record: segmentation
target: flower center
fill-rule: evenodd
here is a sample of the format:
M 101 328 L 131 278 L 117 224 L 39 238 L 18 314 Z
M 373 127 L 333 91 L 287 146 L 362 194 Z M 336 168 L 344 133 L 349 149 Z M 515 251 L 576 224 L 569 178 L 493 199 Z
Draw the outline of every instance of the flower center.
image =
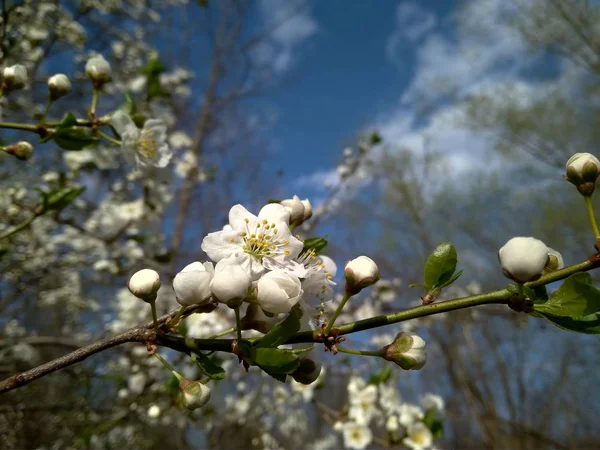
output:
M 352 440 L 357 441 L 361 441 L 363 436 L 362 432 L 360 429 L 356 429 L 356 428 L 351 432 L 351 436 Z
M 157 151 L 157 143 L 155 138 L 151 135 L 143 133 L 142 134 L 138 142 L 137 147 L 138 152 L 144 156 L 149 159 L 153 158 Z
M 245 219 L 246 225 L 246 231 L 239 232 L 244 242 L 242 245 L 243 251 L 255 257 L 261 261 L 264 256 L 289 255 L 291 251 L 286 247 L 290 244 L 288 240 L 280 241 L 276 239 L 278 231 L 274 223 L 270 223 L 265 219 L 256 223 L 255 227 L 251 230 L 249 224 L 249 219 Z
M 427 442 L 427 436 L 425 432 L 421 431 L 416 431 L 418 432 L 415 432 L 412 438 L 413 441 L 419 444 L 424 446 Z

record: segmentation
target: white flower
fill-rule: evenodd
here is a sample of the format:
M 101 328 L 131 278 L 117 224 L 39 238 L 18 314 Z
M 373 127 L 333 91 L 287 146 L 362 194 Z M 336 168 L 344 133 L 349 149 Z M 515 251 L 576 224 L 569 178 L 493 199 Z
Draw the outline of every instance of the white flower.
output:
M 399 406 L 398 411 L 399 416 L 398 418 L 399 422 L 403 427 L 407 428 L 417 422 L 423 419 L 424 415 L 422 410 L 419 406 L 409 403 L 403 403 Z
M 107 60 L 101 55 L 96 55 L 88 60 L 85 67 L 85 71 L 88 78 L 99 85 L 111 80 L 111 67 Z
M 351 422 L 344 424 L 343 431 L 344 444 L 346 448 L 361 450 L 366 448 L 372 442 L 372 433 L 369 427 Z
M 131 293 L 137 297 L 145 301 L 153 301 L 156 299 L 156 295 L 161 286 L 159 274 L 155 271 L 150 269 L 142 269 L 134 274 L 129 280 L 128 287 Z
M 350 408 L 348 414 L 356 423 L 367 425 L 378 411 L 376 406 L 377 396 L 377 389 L 375 385 L 369 385 L 362 390 L 349 397 Z
M 281 201 L 280 204 L 286 208 L 290 214 L 290 225 L 300 225 L 304 220 L 305 212 L 305 208 L 303 203 L 296 194 L 292 199 L 286 199 Z
M 159 406 L 154 404 L 148 408 L 148 412 L 147 413 L 149 418 L 156 418 L 160 416 L 161 410 Z
M 5 148 L 6 153 L 10 154 L 14 156 L 20 160 L 28 160 L 33 154 L 33 146 L 29 142 L 25 141 L 20 141 L 15 144 L 10 145 Z
M 543 242 L 532 237 L 516 237 L 509 240 L 499 251 L 498 256 L 505 276 L 518 282 L 523 283 L 537 279 L 542 275 L 545 266 L 548 261 L 549 249 Z
M 428 393 L 421 398 L 421 404 L 425 410 L 433 410 L 438 413 L 443 414 L 444 410 L 444 406 L 445 406 L 443 398 L 437 395 L 430 393 Z
M 315 389 L 318 383 L 306 384 L 300 383 L 293 379 L 292 378 L 291 386 L 293 391 L 297 393 L 301 394 L 303 401 L 307 403 L 313 400 L 314 393 Z
M 575 185 L 581 194 L 586 195 L 591 195 L 595 188 L 595 183 L 600 173 L 600 160 L 589 153 L 575 153 L 568 161 L 566 165 L 566 179 Z
M 16 90 L 24 88 L 28 80 L 26 68 L 23 65 L 17 64 L 12 66 L 5 68 L 3 72 L 3 82 L 2 89 L 9 90 Z
M 141 394 L 144 391 L 147 378 L 145 374 L 140 372 L 133 375 L 128 379 L 128 387 L 131 392 L 137 395 Z
M 299 255 L 303 247 L 303 243 L 291 235 L 288 225 L 289 219 L 289 213 L 281 204 L 268 204 L 260 210 L 258 217 L 247 211 L 243 206 L 238 204 L 232 207 L 229 213 L 229 225 L 231 229 L 210 233 L 203 240 L 201 248 L 211 259 L 217 262 L 234 255 L 238 255 L 243 259 L 242 265 L 248 272 L 253 280 L 257 280 L 266 269 L 272 270 L 291 265 L 291 261 Z
M 422 338 L 415 334 L 410 332 L 400 332 L 396 337 L 392 343 L 383 348 L 384 352 L 383 358 L 387 360 L 395 363 L 405 370 L 419 370 L 425 365 L 427 356 L 425 347 L 426 343 Z
M 50 94 L 50 99 L 55 100 L 66 95 L 70 92 L 72 87 L 69 78 L 64 74 L 56 74 L 48 79 L 48 86 Z
M 344 273 L 346 281 L 346 291 L 355 294 L 364 288 L 374 284 L 379 280 L 380 276 L 378 268 L 375 262 L 366 256 L 360 256 L 352 260 L 347 263 L 344 269 Z
M 196 304 L 200 305 L 206 303 L 209 299 L 211 295 L 210 285 L 214 274 L 214 268 L 212 263 L 208 262 L 203 263 L 195 262 L 188 265 L 177 274 L 173 281 L 173 287 L 175 292 L 177 303 L 188 306 Z
M 431 432 L 422 422 L 417 422 L 408 427 L 408 436 L 403 440 L 403 444 L 410 448 L 414 450 L 421 450 L 429 448 L 431 446 L 433 439 Z
M 257 286 L 258 291 L 257 296 L 257 300 L 260 306 L 263 310 L 273 314 L 286 313 L 290 311 L 293 306 L 295 306 L 302 297 L 303 293 L 300 280 L 296 277 L 282 272 L 272 271 L 263 275 L 259 280 Z
M 131 163 L 136 163 L 138 167 L 142 169 L 152 167 L 163 168 L 167 166 L 172 156 L 172 152 L 167 144 L 166 125 L 162 120 L 156 119 L 149 119 L 145 122 L 142 130 L 139 130 L 131 118 L 123 111 L 119 110 L 112 115 L 111 124 L 115 129 L 121 138 L 121 145 L 124 156 Z
M 249 273 L 244 269 L 240 263 L 240 258 L 233 254 L 230 258 L 224 259 L 218 262 L 215 268 L 215 272 L 211 282 L 210 287 L 213 297 L 218 301 L 226 304 L 232 308 L 238 307 L 246 297 L 248 290 L 251 285 L 251 279 Z

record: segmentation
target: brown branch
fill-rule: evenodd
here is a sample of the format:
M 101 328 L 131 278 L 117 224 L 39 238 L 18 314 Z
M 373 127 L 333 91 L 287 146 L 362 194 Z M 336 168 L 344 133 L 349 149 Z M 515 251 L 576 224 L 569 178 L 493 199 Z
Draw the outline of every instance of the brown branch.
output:
M 149 323 L 144 326 L 135 327 L 117 335 L 100 340 L 34 368 L 17 375 L 12 376 L 0 382 L 0 393 L 4 393 L 22 386 L 51 373 L 80 362 L 95 354 L 116 346 L 126 343 L 133 342 L 147 342 L 153 335 L 153 324 Z M 200 306 L 189 307 L 184 314 L 185 316 L 197 312 L 209 312 L 215 309 L 216 304 L 212 303 L 211 304 Z M 158 321 L 160 326 L 164 326 L 177 312 L 172 312 L 161 317 Z

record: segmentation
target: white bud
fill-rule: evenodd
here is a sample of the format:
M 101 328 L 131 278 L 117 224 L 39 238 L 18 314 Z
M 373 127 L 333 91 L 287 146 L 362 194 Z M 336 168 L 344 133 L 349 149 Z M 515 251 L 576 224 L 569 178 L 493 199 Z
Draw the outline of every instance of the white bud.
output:
M 210 286 L 213 297 L 218 301 L 226 304 L 231 308 L 235 308 L 241 305 L 247 294 L 248 290 L 251 285 L 251 278 L 248 272 L 239 264 L 232 263 L 233 259 L 231 257 L 219 261 L 215 267 L 215 272 Z
M 395 363 L 402 368 L 406 370 L 419 370 L 425 365 L 427 356 L 425 347 L 426 343 L 422 338 L 415 334 L 410 332 L 400 332 L 396 337 L 392 343 L 383 348 L 384 353 L 382 358 Z
M 304 216 L 303 221 L 305 221 L 311 218 L 313 213 L 312 209 L 312 205 L 308 199 L 301 200 L 304 207 Z
M 290 220 L 289 218 L 290 225 L 299 225 L 304 221 L 305 211 L 303 202 L 299 198 L 298 196 L 294 195 L 292 199 L 286 199 L 281 201 L 280 204 L 283 205 L 290 214 Z
M 68 77 L 64 74 L 56 74 L 48 79 L 48 85 L 51 99 L 55 100 L 64 96 L 70 93 L 71 89 L 71 83 Z
M 272 271 L 263 275 L 259 280 L 257 286 L 258 291 L 257 296 L 257 300 L 261 308 L 265 311 L 275 314 L 289 312 L 298 302 L 302 298 L 303 292 L 300 281 L 296 276 L 280 272 Z
M 107 60 L 103 56 L 99 54 L 89 59 L 86 64 L 85 68 L 86 74 L 91 81 L 96 85 L 100 86 L 106 82 L 110 81 L 111 77 L 111 67 Z
M 203 406 L 210 400 L 211 392 L 208 387 L 198 381 L 194 381 L 187 379 L 183 379 L 180 383 L 180 390 L 182 394 L 182 403 L 187 409 L 194 410 Z
M 33 154 L 33 146 L 29 142 L 25 141 L 21 141 L 17 143 L 10 145 L 6 147 L 5 151 L 10 154 L 21 160 L 28 160 Z
M 593 155 L 589 153 L 575 153 L 568 161 L 566 165 L 566 179 L 575 185 L 580 193 L 584 195 L 591 195 L 595 188 L 596 180 L 600 174 L 600 161 Z
M 2 88 L 5 90 L 16 90 L 24 88 L 28 80 L 26 68 L 23 65 L 17 64 L 12 66 L 5 68 L 3 74 L 3 84 Z
M 380 279 L 380 276 L 378 268 L 375 262 L 367 256 L 360 256 L 346 263 L 344 271 L 346 282 L 346 291 L 354 295 L 364 288 L 374 284 Z
M 498 256 L 505 276 L 519 283 L 523 283 L 535 280 L 541 276 L 548 261 L 549 250 L 547 246 L 541 241 L 532 237 L 516 237 L 509 240 L 498 252 Z
M 156 299 L 156 295 L 161 285 L 159 275 L 156 271 L 149 269 L 142 269 L 134 274 L 129 280 L 128 287 L 131 293 L 137 297 L 147 302 L 152 302 Z
M 211 293 L 210 286 L 214 273 L 213 263 L 207 262 L 203 264 L 199 262 L 195 262 L 188 265 L 175 276 L 173 283 L 176 299 L 179 304 L 187 306 L 204 304 L 210 299 Z

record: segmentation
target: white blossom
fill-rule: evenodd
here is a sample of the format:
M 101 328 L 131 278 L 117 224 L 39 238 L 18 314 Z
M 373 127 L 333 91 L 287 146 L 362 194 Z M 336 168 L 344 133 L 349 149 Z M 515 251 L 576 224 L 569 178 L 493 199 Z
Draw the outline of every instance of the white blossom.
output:
M 86 64 L 85 69 L 86 74 L 90 80 L 96 83 L 101 84 L 111 80 L 111 67 L 107 60 L 103 56 L 99 54 L 89 59 Z
M 428 393 L 421 398 L 421 403 L 424 409 L 429 410 L 433 410 L 440 414 L 444 414 L 444 402 L 443 398 L 437 395 L 430 393 Z
M 131 293 L 137 297 L 146 301 L 154 301 L 157 293 L 161 286 L 159 274 L 155 271 L 150 269 L 142 269 L 134 274 L 129 280 L 128 287 Z
M 282 272 L 271 271 L 263 275 L 259 280 L 257 286 L 257 300 L 262 309 L 273 314 L 286 313 L 290 311 L 292 307 L 296 305 L 302 297 L 303 293 L 300 280 L 296 277 Z
M 232 308 L 238 307 L 246 297 L 248 290 L 251 285 L 251 279 L 249 273 L 243 268 L 239 256 L 233 255 L 229 258 L 220 260 L 215 267 L 215 272 L 210 287 L 213 297 L 218 301 L 226 304 Z
M 532 237 L 516 237 L 509 240 L 499 251 L 498 256 L 505 276 L 521 283 L 532 281 L 540 277 L 548 260 L 549 250 L 547 246 L 541 241 Z
M 403 444 L 410 448 L 414 450 L 423 450 L 428 448 L 431 446 L 433 439 L 431 432 L 422 422 L 416 422 L 409 426 L 407 430 L 407 437 L 403 440 Z
M 294 195 L 292 199 L 286 199 L 281 201 L 280 204 L 286 208 L 290 214 L 290 225 L 297 225 L 301 224 L 304 220 L 305 212 L 305 208 L 303 203 L 297 195 Z
M 5 68 L 3 72 L 3 84 L 2 88 L 9 90 L 16 90 L 24 88 L 28 80 L 27 71 L 24 65 L 17 64 L 12 66 Z
M 48 79 L 48 86 L 50 94 L 51 99 L 55 100 L 66 95 L 70 92 L 72 87 L 69 78 L 64 74 L 56 74 Z
M 210 284 L 212 280 L 214 272 L 213 264 L 209 262 L 202 263 L 198 262 L 194 262 L 183 268 L 175 277 L 173 281 L 173 286 L 175 293 L 177 302 L 183 305 L 190 306 L 196 304 L 200 305 L 207 302 L 211 295 Z
M 343 428 L 343 434 L 344 444 L 346 448 L 360 450 L 364 449 L 372 442 L 372 433 L 369 427 L 365 425 L 361 425 L 353 422 L 347 422 Z
M 347 263 L 344 269 L 344 273 L 346 280 L 346 291 L 353 293 L 359 292 L 362 289 L 375 283 L 379 280 L 380 276 L 378 268 L 375 262 L 367 256 L 360 256 Z
M 303 247 L 303 243 L 291 235 L 288 225 L 289 219 L 289 212 L 280 204 L 268 204 L 260 210 L 258 217 L 247 211 L 243 206 L 238 204 L 231 208 L 229 215 L 229 224 L 230 228 L 208 234 L 204 239 L 201 246 L 202 250 L 213 260 L 217 262 L 236 254 L 241 258 L 243 267 L 251 276 L 253 280 L 257 280 L 266 269 L 276 269 L 289 266 L 292 260 L 299 255 Z
M 166 133 L 167 129 L 166 124 L 161 119 L 147 119 L 141 131 L 139 130 L 131 118 L 123 111 L 119 110 L 112 115 L 111 124 L 115 129 L 121 138 L 121 148 L 126 159 L 131 163 L 136 163 L 139 169 L 145 169 L 153 167 L 163 168 L 167 166 L 172 156 L 172 152 L 168 146 Z

